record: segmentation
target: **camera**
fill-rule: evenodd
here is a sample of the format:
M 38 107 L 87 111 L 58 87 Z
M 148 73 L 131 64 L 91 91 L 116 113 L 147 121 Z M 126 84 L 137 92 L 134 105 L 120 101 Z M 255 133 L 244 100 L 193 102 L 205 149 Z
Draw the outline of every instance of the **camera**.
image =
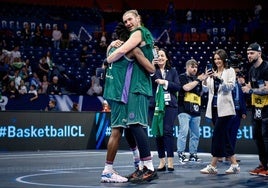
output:
M 238 75 L 236 76 L 243 77 L 247 74 L 247 70 L 248 68 L 246 64 L 244 63 L 245 59 L 243 59 L 241 55 L 236 53 L 235 51 L 230 51 L 230 58 L 228 59 L 228 63 L 229 67 L 236 68 L 238 68 L 240 71 L 236 74 Z
M 228 59 L 228 63 L 230 67 L 237 68 L 241 68 L 242 64 L 243 66 L 243 61 L 241 60 L 243 60 L 241 55 L 240 54 L 236 54 L 236 52 L 234 51 L 230 51 L 230 58 Z

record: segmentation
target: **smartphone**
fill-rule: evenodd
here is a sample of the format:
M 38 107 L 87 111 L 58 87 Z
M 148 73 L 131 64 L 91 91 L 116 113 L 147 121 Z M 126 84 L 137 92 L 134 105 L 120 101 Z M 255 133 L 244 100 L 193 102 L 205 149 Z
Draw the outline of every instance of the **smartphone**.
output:
M 154 58 L 155 59 L 159 58 L 158 57 L 157 49 L 155 48 L 153 48 L 152 50 Z
M 206 68 L 208 72 L 212 72 L 212 64 L 210 63 L 209 62 L 206 66 Z

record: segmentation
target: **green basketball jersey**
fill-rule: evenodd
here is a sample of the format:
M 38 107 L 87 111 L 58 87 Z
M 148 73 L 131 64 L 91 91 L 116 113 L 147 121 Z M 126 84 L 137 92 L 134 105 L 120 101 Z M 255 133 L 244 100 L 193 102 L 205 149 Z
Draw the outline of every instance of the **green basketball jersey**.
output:
M 122 101 L 123 89 L 124 87 L 126 74 L 129 63 L 132 63 L 133 60 L 127 58 L 127 57 L 124 56 L 120 58 L 120 59 L 113 63 L 109 64 L 106 70 L 105 80 L 104 91 L 103 97 L 106 99 L 118 101 Z M 115 49 L 116 48 L 111 48 L 109 52 L 110 55 Z
M 131 79 L 130 92 L 134 93 L 138 93 L 149 96 L 152 96 L 152 82 L 150 76 L 150 75 L 139 63 L 135 62 L 133 68 L 132 78 Z M 135 30 L 140 30 L 142 34 L 142 44 L 139 46 L 142 51 L 147 59 L 151 62 L 152 62 L 153 58 L 153 51 L 152 53 L 153 47 L 153 39 L 152 35 L 148 29 L 144 27 L 141 27 Z

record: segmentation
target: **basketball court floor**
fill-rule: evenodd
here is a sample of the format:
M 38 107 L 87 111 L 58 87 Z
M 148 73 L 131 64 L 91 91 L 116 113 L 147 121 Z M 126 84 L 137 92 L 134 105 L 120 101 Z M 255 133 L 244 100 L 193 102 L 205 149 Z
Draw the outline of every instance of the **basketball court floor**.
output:
M 56 188 L 56 187 L 71 188 L 116 187 L 162 188 L 177 187 L 189 188 L 202 187 L 214 188 L 225 187 L 248 188 L 246 187 L 255 188 L 268 187 L 268 177 L 252 176 L 247 172 L 258 165 L 258 159 L 257 155 L 246 155 L 238 154 L 237 158 L 241 160 L 240 165 L 241 169 L 241 173 L 237 174 L 227 175 L 223 172 L 231 165 L 227 162 L 218 163 L 218 175 L 204 175 L 198 171 L 210 163 L 211 156 L 207 153 L 200 153 L 199 156 L 202 160 L 201 162 L 189 162 L 185 164 L 179 164 L 177 155 L 175 155 L 175 172 L 158 172 L 159 178 L 150 182 L 146 182 L 141 184 L 125 183 L 100 183 L 100 176 L 104 166 L 106 150 L 72 150 L 70 151 L 47 151 L 25 152 L 0 152 L 0 188 Z M 127 175 L 135 170 L 132 163 L 132 154 L 128 151 L 120 150 L 117 155 L 114 166 L 116 171 L 123 175 Z M 152 152 L 155 167 L 157 167 L 159 161 L 156 152 Z

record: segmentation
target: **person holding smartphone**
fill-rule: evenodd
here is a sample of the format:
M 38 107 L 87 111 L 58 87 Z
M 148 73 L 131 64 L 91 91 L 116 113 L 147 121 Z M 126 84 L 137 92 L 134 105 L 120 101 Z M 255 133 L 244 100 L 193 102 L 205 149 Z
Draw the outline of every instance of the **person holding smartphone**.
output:
M 152 119 L 152 133 L 155 137 L 157 149 L 158 156 L 160 162 L 157 171 L 174 171 L 174 166 L 173 162 L 174 154 L 174 122 L 176 118 L 178 111 L 178 104 L 177 93 L 180 89 L 180 86 L 178 74 L 175 68 L 171 64 L 171 59 L 165 49 L 160 48 L 158 51 L 158 56 L 155 73 L 152 77 L 153 82 L 156 83 L 155 89 L 157 93 L 156 96 L 156 103 L 155 108 L 154 115 Z M 163 87 L 163 91 L 161 96 L 158 92 L 160 92 L 160 87 Z M 162 116 L 158 115 L 160 110 L 162 110 Z M 167 159 L 167 169 L 166 166 L 166 157 Z
M 231 126 L 229 122 L 236 113 L 232 95 L 232 91 L 235 86 L 236 78 L 236 74 L 234 69 L 228 66 L 228 61 L 227 63 L 228 56 L 225 50 L 219 48 L 214 54 L 214 60 L 213 65 L 215 69 L 205 71 L 211 75 L 207 79 L 203 81 L 203 86 L 205 90 L 209 92 L 207 105 L 206 112 L 205 116 L 213 121 L 214 128 L 211 149 L 212 159 L 209 165 L 199 171 L 202 173 L 205 174 L 217 174 L 217 163 L 220 158 L 228 156 L 227 155 L 226 145 L 231 145 L 229 133 L 229 126 Z M 227 174 L 232 174 L 239 173 L 240 169 L 239 165 L 236 160 L 234 153 L 234 147 L 227 151 L 230 158 L 231 166 L 224 172 Z

